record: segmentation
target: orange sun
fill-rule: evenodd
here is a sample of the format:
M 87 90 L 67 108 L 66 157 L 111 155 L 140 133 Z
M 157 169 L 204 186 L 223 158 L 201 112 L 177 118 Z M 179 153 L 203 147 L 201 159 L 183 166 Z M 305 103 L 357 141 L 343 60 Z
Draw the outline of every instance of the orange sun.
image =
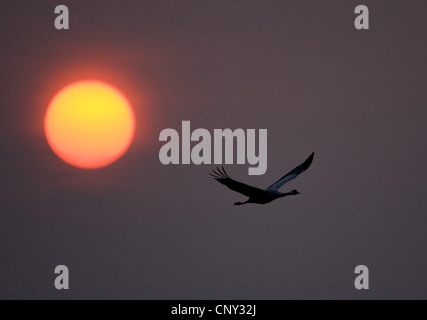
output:
M 47 109 L 44 122 L 45 132 L 49 145 L 62 160 L 73 166 L 85 169 L 94 169 L 108 166 L 120 158 L 130 146 L 134 137 L 135 129 L 135 118 L 132 107 L 124 95 L 111 85 L 98 81 L 80 81 L 69 85 L 58 92 L 51 101 Z

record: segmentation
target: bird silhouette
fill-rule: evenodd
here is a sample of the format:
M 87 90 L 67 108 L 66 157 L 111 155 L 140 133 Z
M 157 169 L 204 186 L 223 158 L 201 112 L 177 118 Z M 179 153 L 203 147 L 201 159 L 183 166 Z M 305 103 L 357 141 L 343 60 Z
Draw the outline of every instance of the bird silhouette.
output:
M 314 158 L 314 152 L 305 161 L 305 162 L 295 168 L 265 190 L 263 189 L 248 185 L 230 178 L 223 166 L 222 168 L 217 167 L 210 175 L 216 180 L 230 189 L 250 198 L 244 202 L 237 202 L 233 205 L 241 206 L 240 205 L 252 203 L 257 204 L 267 204 L 277 199 L 291 195 L 296 195 L 300 194 L 296 189 L 286 193 L 281 193 L 279 190 L 283 185 L 299 176 L 302 173 L 308 169 L 312 163 Z

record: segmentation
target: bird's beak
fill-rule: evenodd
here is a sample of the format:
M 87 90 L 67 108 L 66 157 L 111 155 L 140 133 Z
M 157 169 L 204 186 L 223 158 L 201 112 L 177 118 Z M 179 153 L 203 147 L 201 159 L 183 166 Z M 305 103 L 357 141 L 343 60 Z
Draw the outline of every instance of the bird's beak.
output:
M 301 194 L 301 193 L 297 191 L 297 194 Z

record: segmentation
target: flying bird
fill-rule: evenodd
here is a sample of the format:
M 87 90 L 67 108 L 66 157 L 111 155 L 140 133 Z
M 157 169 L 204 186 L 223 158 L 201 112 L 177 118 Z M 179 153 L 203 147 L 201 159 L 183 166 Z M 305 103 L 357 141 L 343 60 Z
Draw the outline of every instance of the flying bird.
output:
M 223 166 L 221 169 L 219 167 L 210 174 L 213 178 L 230 189 L 250 198 L 245 202 L 236 202 L 234 205 L 238 206 L 251 203 L 258 204 L 267 204 L 277 199 L 291 195 L 296 195 L 300 194 L 296 189 L 286 193 L 281 193 L 279 190 L 283 185 L 299 176 L 302 173 L 308 169 L 312 163 L 314 158 L 314 152 L 305 160 L 305 162 L 298 166 L 280 179 L 265 190 L 263 189 L 248 185 L 230 178 Z

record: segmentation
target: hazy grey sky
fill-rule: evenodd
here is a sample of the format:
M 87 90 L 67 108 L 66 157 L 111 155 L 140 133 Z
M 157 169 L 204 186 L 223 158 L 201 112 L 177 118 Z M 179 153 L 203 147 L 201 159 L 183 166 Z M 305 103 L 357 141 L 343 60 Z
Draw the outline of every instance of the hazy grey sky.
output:
M 0 177 L 0 298 L 260 299 L 427 298 L 426 179 L 426 56 L 426 1 L 363 1 L 370 8 L 370 31 L 355 31 L 354 24 L 356 1 L 164 1 L 43 1 L 1 1 L 0 6 L 1 63 L 0 98 Z M 137 139 L 127 154 L 113 166 L 97 171 L 84 171 L 67 166 L 52 153 L 43 135 L 43 115 L 50 98 L 67 83 L 86 78 L 96 78 L 110 82 L 127 94 L 137 112 Z M 255 185 L 267 187 L 313 152 L 317 153 L 311 169 L 282 189 L 298 189 L 302 194 L 265 205 L 234 207 L 233 203 L 246 198 L 209 179 L 208 173 L 214 166 L 163 166 L 158 159 L 160 131 L 166 128 L 179 129 L 183 120 L 190 120 L 193 128 L 268 128 L 268 172 L 263 176 L 247 176 L 247 166 L 229 165 L 226 170 L 232 177 Z M 371 290 L 363 293 L 354 289 L 354 267 L 365 263 L 371 272 Z M 54 290 L 54 268 L 61 263 L 70 267 L 70 292 Z M 71 30 L 55 31 L 53 10 L 57 4 L 69 5 Z

